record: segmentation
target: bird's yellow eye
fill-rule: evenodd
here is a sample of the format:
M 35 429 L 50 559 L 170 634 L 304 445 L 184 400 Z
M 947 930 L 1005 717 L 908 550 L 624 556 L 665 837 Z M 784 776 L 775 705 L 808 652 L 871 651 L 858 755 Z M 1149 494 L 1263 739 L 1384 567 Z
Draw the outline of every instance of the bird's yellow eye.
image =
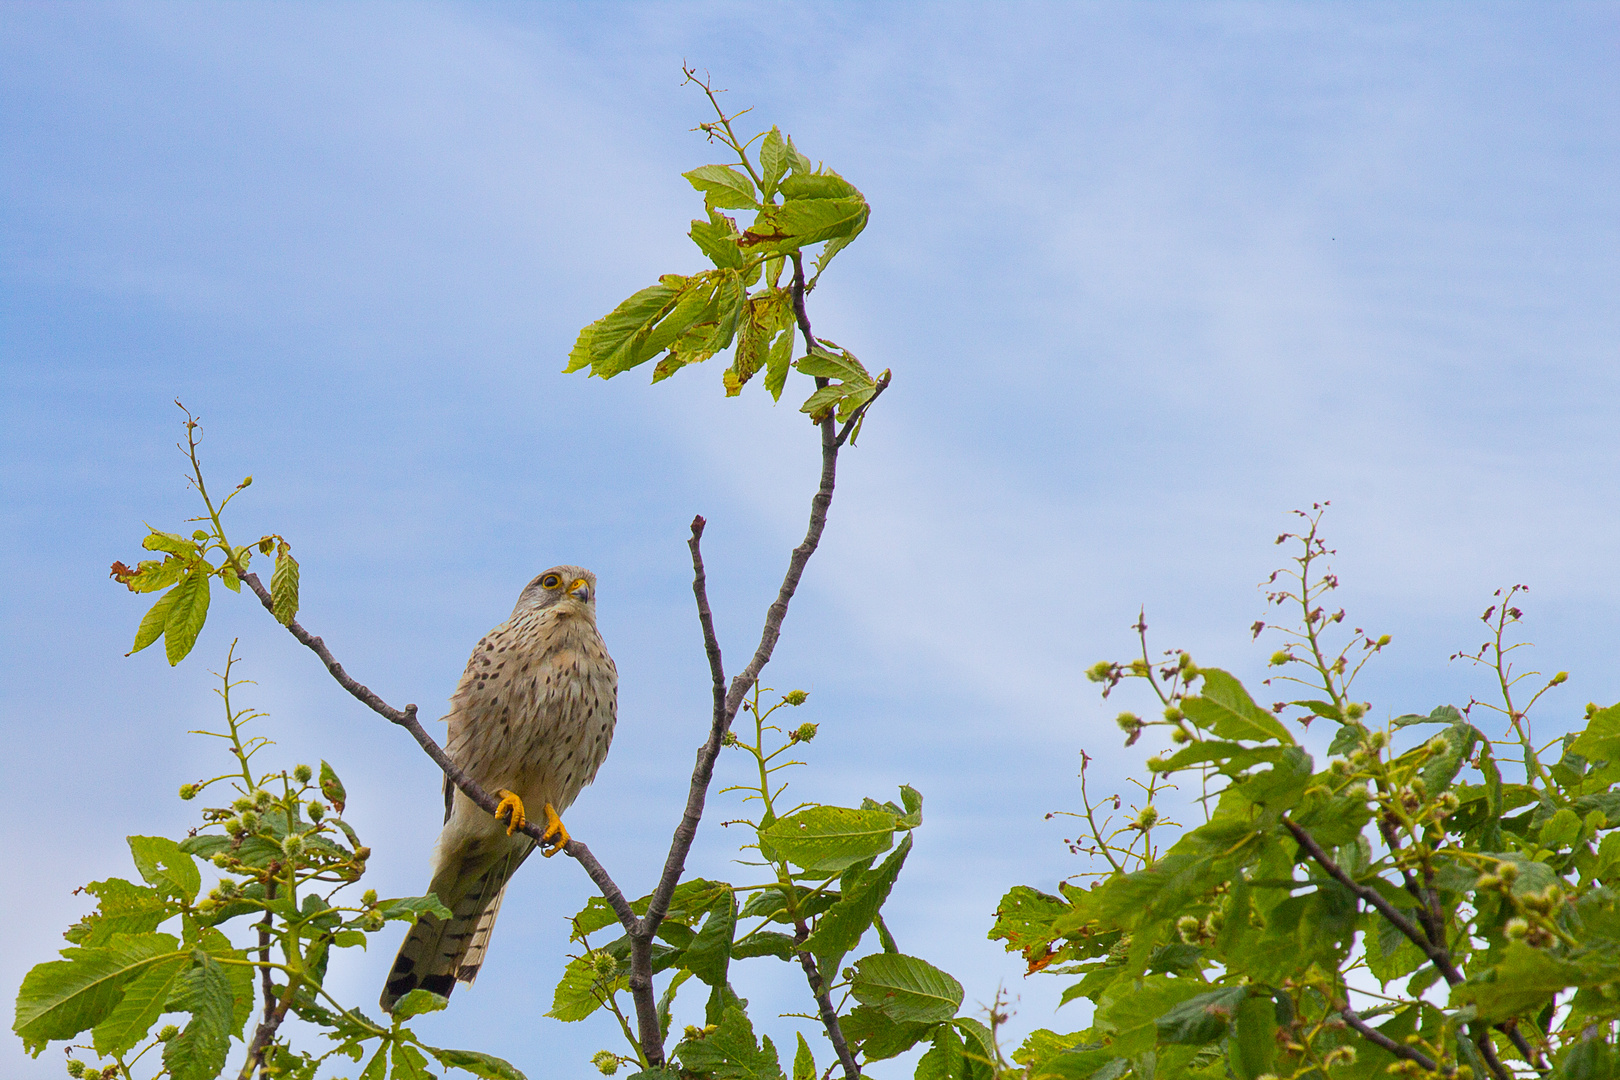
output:
M 544 588 L 549 590 L 559 588 L 561 584 L 561 578 L 559 574 L 551 573 L 543 576 L 540 582 Z

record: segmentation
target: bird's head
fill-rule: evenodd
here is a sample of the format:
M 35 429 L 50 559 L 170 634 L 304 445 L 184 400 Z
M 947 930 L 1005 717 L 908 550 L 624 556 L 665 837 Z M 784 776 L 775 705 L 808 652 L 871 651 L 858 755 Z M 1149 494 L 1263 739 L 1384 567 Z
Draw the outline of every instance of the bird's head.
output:
M 551 568 L 538 575 L 524 588 L 514 609 L 514 616 L 521 612 L 555 607 L 593 616 L 596 596 L 596 575 L 582 567 L 565 565 Z

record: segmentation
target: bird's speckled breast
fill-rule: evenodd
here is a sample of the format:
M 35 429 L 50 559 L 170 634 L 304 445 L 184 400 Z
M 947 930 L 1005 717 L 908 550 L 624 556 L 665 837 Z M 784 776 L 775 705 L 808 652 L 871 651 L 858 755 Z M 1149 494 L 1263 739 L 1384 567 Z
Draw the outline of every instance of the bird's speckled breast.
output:
M 519 794 L 532 816 L 548 801 L 560 814 L 593 779 L 609 749 L 616 718 L 616 670 L 592 619 L 586 613 L 549 608 L 520 614 L 490 632 L 476 647 L 452 699 L 449 755 L 487 791 L 506 788 Z

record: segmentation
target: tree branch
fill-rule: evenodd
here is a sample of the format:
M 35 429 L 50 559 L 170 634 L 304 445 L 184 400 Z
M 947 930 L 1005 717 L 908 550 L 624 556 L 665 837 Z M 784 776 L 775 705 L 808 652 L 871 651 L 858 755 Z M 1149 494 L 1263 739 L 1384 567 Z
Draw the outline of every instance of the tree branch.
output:
M 297 979 L 291 977 L 281 999 L 275 1003 L 273 1008 L 267 1008 L 266 1018 L 257 1027 L 247 1050 L 247 1055 L 237 1080 L 252 1080 L 253 1073 L 261 1068 L 264 1056 L 280 1025 L 284 1020 L 293 1000 Z
M 1302 849 L 1331 876 L 1376 910 L 1424 953 L 1451 986 L 1461 983 L 1463 978 L 1443 946 L 1430 941 L 1427 935 L 1409 920 L 1374 889 L 1357 882 L 1332 860 L 1309 833 L 1284 815 L 1281 820 Z
M 826 988 L 826 984 L 811 953 L 800 950 L 797 954 L 818 1007 L 818 1012 L 834 1048 L 837 1059 L 843 1070 L 846 1080 L 857 1080 L 861 1075 L 860 1069 L 849 1049 L 834 1007 Z M 808 939 L 810 931 L 806 922 L 798 918 L 795 922 L 795 946 L 801 945 Z
M 1419 1051 L 1394 1041 L 1370 1026 L 1350 1007 L 1346 1006 L 1338 1011 L 1341 1018 L 1364 1038 L 1395 1056 L 1416 1063 L 1427 1072 L 1440 1071 L 1435 1061 Z M 1455 1070 L 1448 1068 L 1442 1071 L 1447 1075 L 1451 1075 Z
M 1427 935 L 1397 910 L 1377 891 L 1356 881 L 1325 852 L 1310 833 L 1284 815 L 1280 820 L 1302 849 L 1331 876 L 1372 907 L 1422 951 L 1451 986 L 1461 983 L 1463 979 L 1443 943 L 1431 942 Z M 1510 1075 L 1497 1057 L 1488 1026 L 1476 1022 L 1469 1024 L 1469 1031 L 1484 1061 L 1498 1080 L 1512 1080 Z

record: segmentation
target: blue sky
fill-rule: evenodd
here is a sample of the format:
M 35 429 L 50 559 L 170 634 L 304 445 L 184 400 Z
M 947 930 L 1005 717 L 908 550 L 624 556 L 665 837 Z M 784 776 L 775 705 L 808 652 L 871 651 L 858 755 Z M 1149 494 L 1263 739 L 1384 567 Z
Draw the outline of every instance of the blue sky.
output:
M 601 623 L 622 674 L 621 721 L 612 757 L 568 818 L 629 891 L 646 892 L 673 826 L 706 714 L 707 678 L 690 598 L 685 523 L 702 512 L 717 621 L 733 668 L 745 658 L 803 520 L 817 462 L 811 428 L 758 390 L 723 400 L 716 362 L 651 388 L 639 371 L 607 383 L 559 373 L 576 330 L 658 275 L 700 265 L 683 231 L 702 206 L 679 173 L 721 157 L 694 132 L 707 104 L 678 77 L 682 60 L 706 69 L 760 128 L 776 124 L 866 192 L 873 221 L 812 297 L 816 328 L 896 379 L 846 458 L 831 523 L 765 682 L 812 692 L 796 717 L 822 724 L 797 790 L 833 804 L 916 785 L 928 818 L 892 904 L 900 946 L 950 969 L 982 1003 L 1003 983 L 1019 998 L 1015 1029 L 1083 1027 L 1085 1015 L 984 937 L 1001 892 L 1085 870 L 1062 846 L 1082 747 L 1110 791 L 1156 747 L 1120 748 L 1113 713 L 1082 675 L 1094 660 L 1127 656 L 1140 604 L 1155 640 L 1257 682 L 1275 642 L 1248 639 L 1290 510 L 1324 499 L 1350 620 L 1395 639 L 1362 683 L 1378 717 L 1485 695 L 1485 680 L 1446 657 L 1483 639 L 1476 619 L 1496 587 L 1523 582 L 1534 665 L 1573 673 L 1538 718 L 1547 734 L 1620 695 L 1620 520 L 1617 97 L 1615 4 L 496 5 L 8 5 L 0 6 L 0 537 L 9 570 L 0 598 L 4 889 L 0 981 L 12 988 L 85 906 L 74 887 L 131 869 L 121 838 L 195 823 L 171 792 L 213 767 L 213 749 L 187 731 L 217 719 L 210 677 L 234 637 L 285 762 L 328 758 L 343 776 L 383 894 L 419 893 L 439 811 L 432 763 L 349 698 L 255 606 L 221 592 L 194 657 L 171 671 L 155 651 L 125 659 L 141 602 L 105 579 L 109 562 L 135 556 L 144 521 L 172 529 L 194 512 L 177 452 L 177 396 L 204 419 L 210 476 L 256 481 L 233 509 L 236 535 L 286 534 L 303 563 L 304 621 L 383 697 L 437 715 L 471 647 L 539 568 L 578 561 L 601 575 Z M 535 1076 L 590 1076 L 589 1053 L 617 1040 L 608 1023 L 543 1020 L 587 878 L 559 859 L 525 868 L 512 889 L 481 982 L 423 1028 L 431 1039 L 505 1055 Z M 736 980 L 760 1016 L 806 1007 L 794 972 L 755 960 Z M 382 946 L 333 970 L 345 998 L 371 1003 L 389 958 Z M 742 882 L 733 835 L 706 827 L 689 867 Z M 30 1062 L 8 1032 L 0 1072 L 57 1077 L 56 1050 Z

